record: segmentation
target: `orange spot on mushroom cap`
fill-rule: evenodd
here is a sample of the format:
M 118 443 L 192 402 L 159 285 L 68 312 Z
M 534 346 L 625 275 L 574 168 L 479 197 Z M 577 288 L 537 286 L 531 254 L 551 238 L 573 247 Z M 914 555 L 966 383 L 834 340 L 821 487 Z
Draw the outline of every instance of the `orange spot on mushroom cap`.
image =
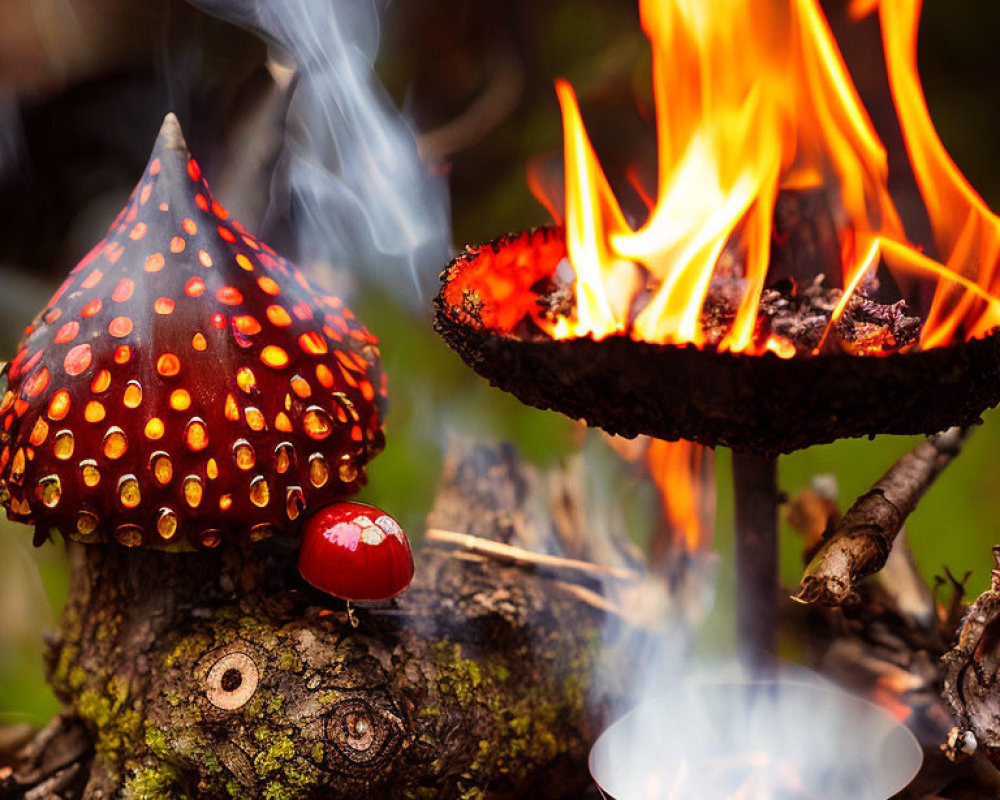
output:
M 49 418 L 55 421 L 59 421 L 65 418 L 69 411 L 71 402 L 68 391 L 63 389 L 56 392 L 51 399 L 49 404 L 48 413 Z
M 95 298 L 95 299 L 86 304 L 81 311 L 81 317 L 90 318 L 99 313 L 103 306 L 102 300 L 99 298 Z
M 22 387 L 22 393 L 30 398 L 38 397 L 48 386 L 50 379 L 50 375 L 49 371 L 45 366 L 38 371 L 26 379 Z
M 103 278 L 103 272 L 99 269 L 94 269 L 81 283 L 81 288 L 90 289 L 95 287 Z
M 244 298 L 241 292 L 236 288 L 232 286 L 223 286 L 218 289 L 216 293 L 216 298 L 225 305 L 238 305 L 242 303 Z
M 287 352 L 283 349 L 275 345 L 267 345 L 261 352 L 260 357 L 261 361 L 268 366 L 274 368 L 281 368 L 285 366 L 289 363 L 289 358 Z
M 171 393 L 169 402 L 172 409 L 179 411 L 185 411 L 190 407 L 191 399 L 189 392 L 184 389 L 176 389 Z
M 133 329 L 133 323 L 130 317 L 118 316 L 111 320 L 108 327 L 108 331 L 110 335 L 116 338 L 122 338 L 130 334 Z
M 280 286 L 271 278 L 267 276 L 262 276 L 258 278 L 257 282 L 261 289 L 266 293 L 273 296 L 280 294 Z
M 137 408 L 141 404 L 143 394 L 141 384 L 136 380 L 131 380 L 126 386 L 123 396 L 123 405 L 131 409 Z
M 314 331 L 307 331 L 300 336 L 298 340 L 299 345 L 304 352 L 313 355 L 322 355 L 328 352 L 328 347 L 326 342 L 321 335 Z
M 236 377 L 239 388 L 249 395 L 256 387 L 256 378 L 252 370 L 248 367 L 242 367 L 237 370 Z
M 85 405 L 84 416 L 87 421 L 93 423 L 103 420 L 106 415 L 106 411 L 104 406 L 100 401 L 92 400 Z
M 135 282 L 131 279 L 127 278 L 123 278 L 116 286 L 112 294 L 112 299 L 116 302 L 124 302 L 132 297 L 135 287 Z
M 179 359 L 176 354 L 167 352 L 160 355 L 157 361 L 157 370 L 159 374 L 167 377 L 171 377 L 175 376 L 179 373 L 181 364 Z
M 59 329 L 54 338 L 54 341 L 59 344 L 67 343 L 73 340 L 78 334 L 80 327 L 78 322 L 71 321 L 66 323 Z
M 316 373 L 317 379 L 324 388 L 331 389 L 334 385 L 334 376 L 330 369 L 324 364 L 318 364 L 315 371 Z
M 292 321 L 290 316 L 286 310 L 280 305 L 272 304 L 267 307 L 266 314 L 269 321 L 274 325 L 280 327 L 284 327 L 290 325 Z
M 88 368 L 92 362 L 92 352 L 89 344 L 84 343 L 73 347 L 65 354 L 63 363 L 65 371 L 71 376 L 75 376 L 80 374 Z
M 245 335 L 254 335 L 260 332 L 262 328 L 257 319 L 251 315 L 239 315 L 232 318 L 232 323 L 239 332 Z
M 151 440 L 158 440 L 164 435 L 165 429 L 163 421 L 157 417 L 153 417 L 148 420 L 145 426 L 144 431 L 146 437 Z
M 111 376 L 110 371 L 106 369 L 101 369 L 91 383 L 91 391 L 96 394 L 104 393 L 110 387 L 111 381 Z

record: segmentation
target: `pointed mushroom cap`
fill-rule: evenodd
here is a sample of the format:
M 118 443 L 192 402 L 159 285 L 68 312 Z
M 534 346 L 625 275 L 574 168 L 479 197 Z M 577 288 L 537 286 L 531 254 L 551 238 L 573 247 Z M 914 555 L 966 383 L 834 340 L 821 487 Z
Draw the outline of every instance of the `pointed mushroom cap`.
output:
M 298 533 L 305 512 L 353 494 L 364 481 L 365 464 L 383 448 L 382 420 L 386 390 L 376 340 L 338 299 L 310 285 L 298 269 L 248 232 L 214 199 L 196 161 L 189 155 L 176 116 L 167 114 L 143 177 L 106 235 L 77 266 L 25 333 L 0 385 L 0 491 L 10 519 L 36 525 L 36 541 L 44 540 L 53 527 L 71 539 L 162 546 L 186 541 L 199 546 L 215 546 L 228 536 L 260 538 L 275 532 Z

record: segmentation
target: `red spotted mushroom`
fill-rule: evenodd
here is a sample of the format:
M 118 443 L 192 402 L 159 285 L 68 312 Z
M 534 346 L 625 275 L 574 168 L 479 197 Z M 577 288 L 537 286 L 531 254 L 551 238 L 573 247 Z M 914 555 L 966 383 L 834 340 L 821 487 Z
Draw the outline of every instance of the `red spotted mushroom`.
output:
M 73 541 L 116 541 L 127 546 L 216 546 L 228 539 L 258 539 L 277 532 L 298 534 L 307 516 L 354 493 L 365 480 L 365 464 L 381 450 L 385 386 L 376 339 L 337 298 L 311 285 L 297 268 L 247 231 L 215 200 L 196 161 L 189 155 L 176 117 L 167 115 L 142 179 L 104 238 L 85 256 L 28 329 L 5 373 L 7 385 L 0 401 L 0 489 L 10 519 L 35 525 L 39 544 L 55 529 Z
M 383 600 L 397 595 L 405 589 L 412 579 L 414 568 L 410 546 L 402 529 L 394 519 L 378 509 L 361 503 L 344 502 L 329 506 L 312 515 L 306 526 L 300 553 L 299 568 L 301 574 L 309 583 L 331 595 L 348 601 Z

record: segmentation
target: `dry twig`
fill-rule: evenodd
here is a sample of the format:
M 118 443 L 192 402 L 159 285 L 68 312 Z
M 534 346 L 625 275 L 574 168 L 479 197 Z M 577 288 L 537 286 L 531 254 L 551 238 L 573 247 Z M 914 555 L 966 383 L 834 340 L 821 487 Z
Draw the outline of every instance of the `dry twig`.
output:
M 969 429 L 953 428 L 945 432 L 928 438 L 902 457 L 863 495 L 850 508 L 807 566 L 798 591 L 792 598 L 799 602 L 839 605 L 851 594 L 857 581 L 880 570 L 885 564 L 897 534 L 919 500 L 940 473 L 960 451 Z
M 465 550 L 486 555 L 499 560 L 522 565 L 531 565 L 628 581 L 638 581 L 641 576 L 634 570 L 618 567 L 606 566 L 583 561 L 538 553 L 518 547 L 489 540 L 469 534 L 429 527 L 424 534 L 427 541 L 452 545 Z

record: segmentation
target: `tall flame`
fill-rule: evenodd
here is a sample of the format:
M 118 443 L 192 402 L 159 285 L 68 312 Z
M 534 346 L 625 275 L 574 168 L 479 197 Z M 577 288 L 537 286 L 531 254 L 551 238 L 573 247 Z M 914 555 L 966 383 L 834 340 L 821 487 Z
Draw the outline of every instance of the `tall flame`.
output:
M 891 269 L 937 281 L 934 302 L 921 339 L 924 347 L 984 334 L 1000 322 L 996 263 L 1000 248 L 999 223 L 947 156 L 932 126 L 917 75 L 915 49 L 919 4 L 913 0 L 854 0 L 852 12 L 859 14 L 880 8 L 891 85 L 911 161 L 929 212 L 942 262 L 935 261 L 910 244 L 887 188 L 888 155 L 863 106 L 817 0 L 640 0 L 641 25 L 651 42 L 658 159 L 657 196 L 646 221 L 636 230 L 628 224 L 591 145 L 572 87 L 561 79 L 555 84 L 564 124 L 567 251 L 575 273 L 576 315 L 557 319 L 549 333 L 557 338 L 588 336 L 598 339 L 621 332 L 648 342 L 704 345 L 707 337 L 700 324 L 702 307 L 723 252 L 735 252 L 741 265 L 739 302 L 734 321 L 718 348 L 735 352 L 794 354 L 794 347 L 772 334 L 765 342 L 754 338 L 760 299 L 768 272 L 774 211 L 779 192 L 792 189 L 824 190 L 834 208 L 841 255 L 842 312 L 849 296 L 882 261 Z
M 964 291 L 960 282 L 946 279 L 938 284 L 922 341 L 925 347 L 943 344 L 954 338 L 960 325 L 973 337 L 983 335 L 1000 323 L 1000 307 L 990 300 L 1000 289 L 997 261 L 1000 256 L 1000 222 L 970 185 L 947 153 L 934 128 L 917 72 L 917 34 L 921 5 L 920 0 L 881 0 L 879 10 L 890 85 L 911 164 L 931 222 L 936 246 L 947 269 L 988 293 L 991 297 L 984 298 L 982 292 Z

